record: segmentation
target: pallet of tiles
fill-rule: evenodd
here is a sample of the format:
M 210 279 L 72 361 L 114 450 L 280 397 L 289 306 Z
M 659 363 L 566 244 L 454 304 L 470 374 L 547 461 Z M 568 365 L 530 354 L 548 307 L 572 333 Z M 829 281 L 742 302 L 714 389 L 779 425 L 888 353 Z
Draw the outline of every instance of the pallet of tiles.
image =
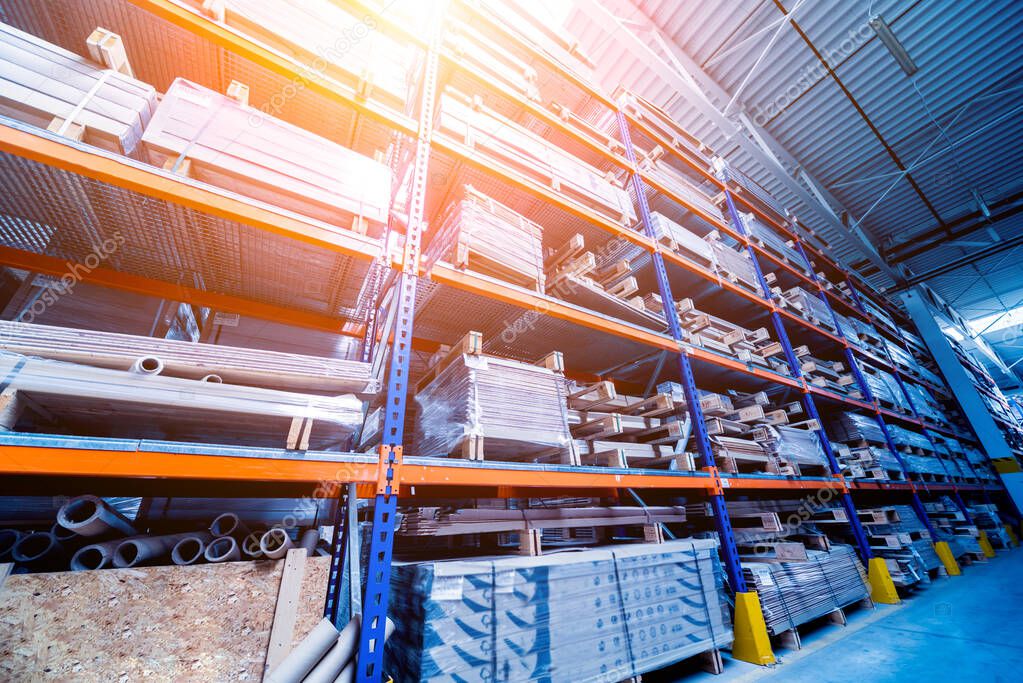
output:
M 330 224 L 376 237 L 382 233 L 390 211 L 392 172 L 386 165 L 283 121 L 267 116 L 260 119 L 260 125 L 252 125 L 255 110 L 241 102 L 180 78 L 170 86 L 143 135 L 143 143 L 150 163 Z
M 512 681 L 547 680 L 589 682 L 624 680 L 727 645 L 733 639 L 715 540 L 682 540 L 656 544 L 632 544 L 535 557 L 498 557 L 395 564 L 391 580 L 392 608 L 397 629 L 385 648 L 386 669 L 397 674 L 397 681 L 507 680 Z
M 109 151 L 133 156 L 145 130 L 157 106 L 157 94 L 153 87 L 136 80 L 129 75 L 110 69 L 5 24 L 0 24 L 0 114 Z M 119 46 L 119 37 L 113 36 Z M 83 48 L 86 36 L 82 36 Z
M 417 454 L 427 456 L 453 456 L 471 460 L 508 460 L 578 464 L 568 421 L 566 382 L 560 362 L 560 354 L 553 354 L 544 360 L 548 367 L 482 354 L 482 335 L 471 333 L 465 341 L 445 353 L 439 351 L 428 373 L 418 380 L 414 398 L 416 409 L 413 437 Z
M 478 99 L 469 101 L 465 96 L 449 88 L 442 94 L 438 116 L 440 131 L 471 148 L 481 151 L 507 165 L 517 172 L 535 179 L 547 186 L 623 224 L 630 224 L 635 221 L 635 211 L 629 193 L 598 170 L 496 112 L 488 109 Z
M 777 635 L 861 601 L 869 597 L 865 574 L 851 545 L 833 545 L 829 551 L 807 550 L 806 561 L 790 561 L 768 560 L 759 561 L 743 560 L 743 571 L 747 582 L 758 594 L 769 634 Z
M 229 27 L 255 39 L 279 53 L 311 66 L 318 74 L 347 85 L 362 97 L 379 101 L 400 111 L 404 111 L 410 92 L 410 74 L 417 56 L 411 46 L 391 39 L 384 31 L 376 30 L 375 22 L 368 16 L 356 17 L 329 0 L 218 0 L 214 3 L 203 0 L 183 0 L 189 5 Z
M 428 268 L 439 259 L 458 268 L 488 275 L 543 294 L 545 281 L 542 227 L 481 193 L 470 186 L 464 186 L 462 198 L 451 203 L 438 221 L 439 226 L 427 249 L 425 257 Z

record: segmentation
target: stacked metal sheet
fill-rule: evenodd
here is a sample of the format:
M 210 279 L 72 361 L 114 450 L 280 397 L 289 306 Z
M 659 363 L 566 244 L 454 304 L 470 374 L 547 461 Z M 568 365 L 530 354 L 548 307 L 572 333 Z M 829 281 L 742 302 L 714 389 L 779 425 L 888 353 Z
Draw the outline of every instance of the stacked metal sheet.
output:
M 787 303 L 797 309 L 801 316 L 814 323 L 833 330 L 835 325 L 832 313 L 827 304 L 816 295 L 811 293 L 800 287 L 792 287 L 784 292 L 784 298 L 783 303 Z
M 179 171 L 188 168 L 192 177 L 331 224 L 377 236 L 381 233 L 389 215 L 391 191 L 391 171 L 387 166 L 307 131 L 262 113 L 226 96 L 180 78 L 169 88 L 143 135 L 144 148 L 151 163 Z
M 652 163 L 644 163 L 643 168 L 654 180 L 680 198 L 709 216 L 720 219 L 721 211 L 709 197 L 690 180 L 663 161 L 657 161 Z
M 834 440 L 842 442 L 852 442 L 863 441 L 880 444 L 885 443 L 884 435 L 877 421 L 872 417 L 858 413 L 847 411 L 839 414 L 828 423 L 828 433 Z
M 564 376 L 546 368 L 492 356 L 459 354 L 415 395 L 417 409 L 414 434 L 417 455 L 444 456 L 457 452 L 469 459 L 496 459 L 529 460 L 548 457 L 560 462 L 570 462 L 571 458 L 563 457 L 572 447 L 566 405 L 566 388 Z
M 1008 549 L 1012 546 L 1011 538 L 1001 520 L 997 506 L 993 504 L 977 504 L 969 508 L 971 516 L 978 529 L 983 530 L 994 548 Z
M 798 562 L 743 562 L 743 571 L 748 585 L 758 592 L 769 634 L 776 635 L 868 597 L 869 591 L 865 583 L 862 568 L 851 545 L 834 545 L 830 551 L 807 550 L 808 561 Z
M 913 406 L 921 417 L 937 424 L 947 423 L 948 421 L 945 411 L 941 407 L 930 392 L 923 387 L 913 382 L 903 380 L 903 384 L 912 402 Z
M 449 206 L 438 222 L 440 226 L 427 251 L 427 262 L 431 263 L 439 259 L 456 266 L 489 275 L 542 292 L 545 279 L 542 236 L 544 231 L 540 226 L 479 192 L 470 186 L 466 186 L 462 198 Z
M 624 680 L 730 643 L 732 636 L 723 589 L 716 540 L 687 540 L 656 544 L 638 544 L 535 557 L 510 557 L 395 564 L 391 583 L 392 617 L 399 628 L 386 645 L 387 670 L 401 681 L 611 681 Z
M 887 523 L 872 523 L 868 520 L 864 521 L 864 527 L 871 538 L 872 551 L 877 556 L 885 558 L 896 585 L 907 586 L 929 581 L 929 572 L 942 566 L 941 560 L 937 555 L 930 534 L 910 505 L 896 505 L 890 507 L 891 512 L 885 516 Z
M 793 247 L 791 241 L 785 239 L 769 227 L 765 225 L 752 213 L 742 213 L 741 218 L 747 232 L 755 241 L 759 241 L 763 246 L 788 262 L 804 270 L 808 270 L 808 264 L 802 254 Z
M 447 90 L 442 96 L 439 113 L 440 130 L 460 141 L 482 149 L 513 167 L 516 171 L 537 177 L 560 188 L 561 192 L 622 222 L 630 224 L 636 219 L 633 204 L 628 192 L 607 180 L 600 171 L 552 144 L 540 136 L 480 106 L 475 108 L 466 102 L 464 96 Z
M 714 263 L 714 253 L 709 243 L 701 237 L 663 215 L 654 211 L 651 215 L 651 223 L 654 233 L 653 237 L 657 241 L 671 245 L 682 254 L 690 257 L 705 265 L 713 267 Z
M 0 24 L 0 114 L 43 128 L 49 128 L 61 135 L 78 138 L 89 144 L 119 153 L 132 155 L 156 107 L 156 93 L 154 88 L 116 71 L 103 69 L 99 65 L 5 24 Z
M 716 268 L 719 275 L 733 282 L 740 284 L 757 293 L 762 294 L 762 289 L 753 262 L 746 251 L 738 251 L 718 239 L 711 242 Z
M 869 365 L 865 363 L 861 363 L 862 374 L 874 398 L 881 402 L 904 410 L 908 412 L 909 410 L 905 397 L 894 376 L 883 370 Z

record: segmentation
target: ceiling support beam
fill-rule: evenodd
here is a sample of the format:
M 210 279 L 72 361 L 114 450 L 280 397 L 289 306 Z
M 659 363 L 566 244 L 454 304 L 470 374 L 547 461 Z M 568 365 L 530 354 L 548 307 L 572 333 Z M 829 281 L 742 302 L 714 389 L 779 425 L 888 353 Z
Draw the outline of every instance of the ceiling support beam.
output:
M 669 63 L 622 21 L 621 16 L 657 37 L 662 44 L 669 43 L 662 38 L 660 28 L 627 0 L 576 0 L 578 5 L 584 5 L 591 14 L 605 17 L 609 22 L 610 31 L 616 35 L 627 49 L 650 66 L 653 71 L 682 95 L 729 139 L 764 168 L 772 172 L 788 191 L 809 208 L 824 222 L 841 234 L 848 235 L 853 244 L 883 273 L 898 284 L 906 279 L 885 261 L 869 237 L 861 230 L 850 230 L 826 203 L 822 204 L 817 197 L 791 176 L 776 154 L 783 149 L 777 142 L 772 144 L 765 142 L 771 137 L 767 131 L 758 128 L 755 137 L 723 114 L 700 87 L 696 87 L 697 78 L 700 85 L 721 101 L 728 102 L 732 99 L 721 87 L 708 85 L 713 82 L 686 54 L 676 47 L 669 52 L 673 63 Z M 770 154 L 750 137 L 761 139 L 770 149 Z M 799 169 L 794 159 L 785 152 L 784 156 Z M 608 7 L 612 7 L 617 14 L 613 13 Z

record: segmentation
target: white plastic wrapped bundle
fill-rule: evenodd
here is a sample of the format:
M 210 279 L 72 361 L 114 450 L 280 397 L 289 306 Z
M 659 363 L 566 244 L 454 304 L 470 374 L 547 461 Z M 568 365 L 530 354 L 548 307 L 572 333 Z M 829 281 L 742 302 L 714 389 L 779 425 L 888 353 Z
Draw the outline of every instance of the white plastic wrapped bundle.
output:
M 99 65 L 5 24 L 0 24 L 0 114 L 43 128 L 49 127 L 63 135 L 72 136 L 79 127 L 84 127 L 82 141 L 108 150 L 129 155 L 133 153 L 156 107 L 156 93 L 153 87 L 118 72 L 104 69 Z
M 939 424 L 948 422 L 945 413 L 929 391 L 917 384 L 904 380 L 903 383 L 918 414 L 923 418 Z
M 402 681 L 560 681 L 614 683 L 730 643 L 732 637 L 715 540 L 682 540 L 659 544 L 638 544 L 535 557 L 510 557 L 395 564 L 391 584 L 391 616 L 399 628 L 386 645 L 387 671 Z
M 571 449 L 572 443 L 567 416 L 565 381 L 564 376 L 549 369 L 512 360 L 480 355 L 464 354 L 457 357 L 424 388 L 416 393 L 417 411 L 414 436 L 418 455 L 443 456 L 457 452 L 471 459 L 499 459 L 528 460 L 562 455 Z M 553 457 L 566 463 L 568 458 Z
M 898 446 L 902 446 L 910 448 L 917 448 L 929 451 L 933 450 L 931 447 L 931 443 L 924 434 L 909 429 L 896 424 L 889 424 L 888 429 L 894 443 Z
M 375 236 L 380 234 L 389 215 L 391 190 L 391 171 L 387 166 L 319 136 L 246 106 L 233 99 L 180 78 L 171 85 L 142 137 L 150 163 L 174 167 L 190 160 L 190 174 L 199 180 L 339 226 L 366 229 Z M 355 217 L 364 218 L 368 225 L 363 226 Z
M 540 226 L 479 192 L 470 186 L 465 186 L 462 199 L 449 205 L 438 223 L 440 227 L 429 246 L 427 260 L 429 264 L 439 259 L 461 268 L 465 268 L 541 291 L 545 280 L 542 237 L 543 231 Z
M 759 442 L 767 452 L 789 462 L 793 462 L 800 465 L 806 465 L 827 467 L 827 462 L 819 438 L 815 431 L 780 425 L 772 426 L 764 425 L 757 428 L 756 433 Z M 764 435 L 768 438 L 759 438 Z
M 776 635 L 868 597 L 869 593 L 864 580 L 863 570 L 851 546 L 835 544 L 830 551 L 807 550 L 808 561 L 798 562 L 743 562 L 744 575 L 749 586 L 758 593 L 769 634 Z

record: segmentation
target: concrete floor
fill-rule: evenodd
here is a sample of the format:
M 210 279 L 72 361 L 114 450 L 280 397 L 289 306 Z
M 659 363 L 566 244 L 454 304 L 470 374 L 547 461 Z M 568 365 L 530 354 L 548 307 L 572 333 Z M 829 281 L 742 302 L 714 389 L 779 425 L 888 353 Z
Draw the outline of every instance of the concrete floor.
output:
M 878 606 L 876 610 L 861 609 L 850 612 L 848 627 L 823 625 L 804 634 L 802 651 L 775 650 L 781 663 L 772 668 L 757 667 L 743 662 L 725 660 L 725 673 L 718 677 L 700 673 L 684 677 L 686 681 L 729 683 L 736 681 L 769 680 L 815 683 L 938 680 L 1005 682 L 1023 681 L 1020 662 L 1023 656 L 1023 549 L 999 553 L 992 560 L 964 567 L 962 576 L 940 579 L 919 590 L 898 606 Z

